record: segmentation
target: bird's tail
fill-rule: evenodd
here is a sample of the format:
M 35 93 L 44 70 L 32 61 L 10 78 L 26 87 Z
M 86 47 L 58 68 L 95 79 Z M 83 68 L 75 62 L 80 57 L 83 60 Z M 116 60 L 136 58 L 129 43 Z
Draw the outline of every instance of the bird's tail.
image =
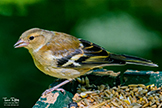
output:
M 114 54 L 110 54 L 110 56 L 109 56 L 112 60 L 117 61 L 122 61 L 126 64 L 130 64 L 141 65 L 153 67 L 158 67 L 158 65 L 153 63 L 152 61 L 137 57 L 126 55 L 120 55 Z

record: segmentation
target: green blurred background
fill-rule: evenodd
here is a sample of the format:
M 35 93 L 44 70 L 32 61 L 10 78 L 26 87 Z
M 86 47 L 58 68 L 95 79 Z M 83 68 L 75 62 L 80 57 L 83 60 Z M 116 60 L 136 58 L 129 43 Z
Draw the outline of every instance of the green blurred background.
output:
M 19 49 L 14 49 L 13 45 L 16 43 L 19 37 L 24 31 L 34 27 L 63 32 L 91 41 L 102 46 L 108 50 L 108 51 L 120 54 L 126 54 L 143 57 L 144 58 L 150 59 L 156 63 L 161 67 L 155 68 L 139 66 L 129 65 L 122 67 L 109 67 L 107 68 L 116 71 L 125 69 L 150 70 L 155 70 L 153 71 L 161 70 L 162 60 L 161 62 L 162 56 L 162 14 L 162 1 L 158 0 L 90 0 L 0 0 L 0 61 L 1 65 L 0 80 L 0 107 L 3 106 L 3 97 L 14 97 L 20 99 L 19 107 L 24 108 L 32 107 L 40 96 L 43 91 L 47 88 L 49 84 L 53 82 L 54 78 L 49 76 L 45 75 L 36 68 L 30 55 L 27 50 L 23 48 Z

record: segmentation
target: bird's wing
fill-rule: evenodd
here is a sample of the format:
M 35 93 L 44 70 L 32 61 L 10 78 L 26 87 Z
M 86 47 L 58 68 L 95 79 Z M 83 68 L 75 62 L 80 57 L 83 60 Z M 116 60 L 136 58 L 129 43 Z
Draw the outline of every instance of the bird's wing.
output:
M 102 47 L 101 47 L 98 45 L 82 39 L 79 39 L 79 40 L 82 44 L 83 45 L 81 49 L 82 51 L 83 49 L 84 55 L 77 60 L 75 61 L 78 62 L 83 65 L 93 65 L 98 66 L 96 65 L 101 66 L 116 65 L 125 64 L 125 61 L 120 61 L 122 60 L 115 59 L 111 57 L 112 55 L 111 53 L 107 51 Z
M 75 37 L 65 34 L 59 34 L 58 32 L 58 39 L 52 39 L 52 41 L 49 46 L 51 46 L 50 49 L 52 49 L 53 55 L 55 55 L 57 60 L 57 63 L 58 67 L 79 67 L 96 66 L 104 64 L 115 64 L 113 60 L 112 62 L 111 59 L 109 57 L 110 54 L 103 48 L 95 44 L 85 40 L 75 38 Z M 59 36 L 59 35 L 63 35 L 61 36 Z
M 88 41 L 87 41 L 80 39 L 79 38 L 80 46 L 76 49 L 75 50 L 75 51 L 70 53 L 69 55 L 64 57 L 60 59 L 58 59 L 58 65 L 64 67 L 81 67 L 85 66 L 83 67 L 98 65 L 109 63 L 105 58 L 106 58 L 110 55 L 109 54 L 106 50 L 99 46 L 95 44 Z

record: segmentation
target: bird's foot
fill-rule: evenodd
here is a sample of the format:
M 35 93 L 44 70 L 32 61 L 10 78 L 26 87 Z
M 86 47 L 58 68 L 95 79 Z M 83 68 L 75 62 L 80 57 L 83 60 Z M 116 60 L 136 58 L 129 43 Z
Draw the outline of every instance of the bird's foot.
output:
M 66 80 L 59 84 L 51 88 L 46 90 L 47 91 L 44 91 L 42 95 L 45 95 L 55 90 L 59 91 L 64 92 L 65 95 L 65 90 L 61 88 L 58 88 L 64 85 L 73 80 L 74 79 L 68 79 L 70 80 Z
M 53 91 L 60 91 L 64 93 L 65 95 L 65 90 L 61 88 L 58 88 L 54 87 L 49 89 L 48 89 L 43 92 L 42 95 L 46 95 L 52 92 Z

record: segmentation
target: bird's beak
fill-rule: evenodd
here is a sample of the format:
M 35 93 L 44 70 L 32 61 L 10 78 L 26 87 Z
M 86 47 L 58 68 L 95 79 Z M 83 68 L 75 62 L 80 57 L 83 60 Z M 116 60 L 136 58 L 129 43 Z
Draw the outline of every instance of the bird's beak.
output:
M 26 42 L 21 39 L 20 39 L 14 44 L 14 48 L 18 48 L 23 47 L 28 45 L 29 43 Z

